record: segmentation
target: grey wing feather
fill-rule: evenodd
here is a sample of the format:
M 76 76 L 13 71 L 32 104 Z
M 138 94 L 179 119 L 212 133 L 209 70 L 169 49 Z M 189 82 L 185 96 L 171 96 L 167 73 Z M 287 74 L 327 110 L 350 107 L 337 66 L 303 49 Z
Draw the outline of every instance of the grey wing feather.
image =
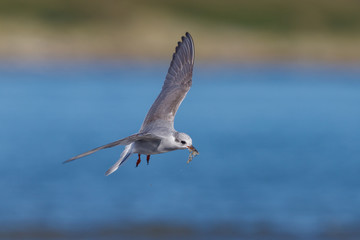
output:
M 186 35 L 182 37 L 182 41 L 178 43 L 174 54 L 165 80 L 161 92 L 151 107 L 143 123 L 141 129 L 145 129 L 147 125 L 159 119 L 167 121 L 173 126 L 175 115 L 181 103 L 192 85 L 192 75 L 194 63 L 194 44 L 190 34 L 186 32 Z
M 72 161 L 89 155 L 100 150 L 113 147 L 119 145 L 127 145 L 138 140 L 151 139 L 155 139 L 159 138 L 159 137 L 151 133 L 138 133 L 127 137 L 113 142 L 102 146 L 98 147 L 86 152 L 79 155 L 73 157 L 63 162 L 63 163 L 67 163 Z
M 130 144 L 126 146 L 120 157 L 118 161 L 106 171 L 105 175 L 107 176 L 111 174 L 117 170 L 121 164 L 125 162 L 132 153 L 132 145 L 134 144 Z

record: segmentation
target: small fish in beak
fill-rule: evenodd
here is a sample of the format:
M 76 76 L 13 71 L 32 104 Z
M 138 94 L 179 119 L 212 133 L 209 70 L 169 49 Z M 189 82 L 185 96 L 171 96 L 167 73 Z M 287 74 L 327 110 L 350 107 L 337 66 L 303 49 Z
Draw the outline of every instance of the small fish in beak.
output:
M 198 155 L 199 155 L 199 153 L 194 146 L 189 146 L 188 148 L 190 153 L 189 156 L 187 163 L 190 163 L 195 156 Z

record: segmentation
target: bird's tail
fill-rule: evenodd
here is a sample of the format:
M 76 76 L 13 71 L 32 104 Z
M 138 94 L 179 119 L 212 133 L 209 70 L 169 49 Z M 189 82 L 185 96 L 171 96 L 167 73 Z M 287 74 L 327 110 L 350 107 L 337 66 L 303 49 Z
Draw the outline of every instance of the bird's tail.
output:
M 119 166 L 127 160 L 132 154 L 133 143 L 127 145 L 124 150 L 121 154 L 120 158 L 119 159 L 115 164 L 106 171 L 105 175 L 107 176 L 111 174 L 117 170 Z

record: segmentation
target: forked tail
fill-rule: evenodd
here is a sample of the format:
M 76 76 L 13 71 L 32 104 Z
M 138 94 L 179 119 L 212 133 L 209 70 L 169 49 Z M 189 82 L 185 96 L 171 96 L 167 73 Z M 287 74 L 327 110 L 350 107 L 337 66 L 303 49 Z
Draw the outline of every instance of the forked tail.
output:
M 107 176 L 111 174 L 117 170 L 121 164 L 125 162 L 128 158 L 129 157 L 132 155 L 132 151 L 133 143 L 132 143 L 128 145 L 127 145 L 124 150 L 121 154 L 121 155 L 118 161 L 111 167 L 106 171 L 105 175 Z

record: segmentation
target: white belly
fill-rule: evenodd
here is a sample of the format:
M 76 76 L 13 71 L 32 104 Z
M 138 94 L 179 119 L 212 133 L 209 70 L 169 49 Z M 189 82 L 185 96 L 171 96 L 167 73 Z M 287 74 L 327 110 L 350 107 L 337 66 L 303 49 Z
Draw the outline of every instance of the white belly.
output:
M 161 142 L 161 140 L 155 140 L 149 141 L 142 140 L 134 142 L 133 148 L 133 152 L 136 153 L 146 155 L 152 155 L 162 153 L 159 149 L 158 149 Z

